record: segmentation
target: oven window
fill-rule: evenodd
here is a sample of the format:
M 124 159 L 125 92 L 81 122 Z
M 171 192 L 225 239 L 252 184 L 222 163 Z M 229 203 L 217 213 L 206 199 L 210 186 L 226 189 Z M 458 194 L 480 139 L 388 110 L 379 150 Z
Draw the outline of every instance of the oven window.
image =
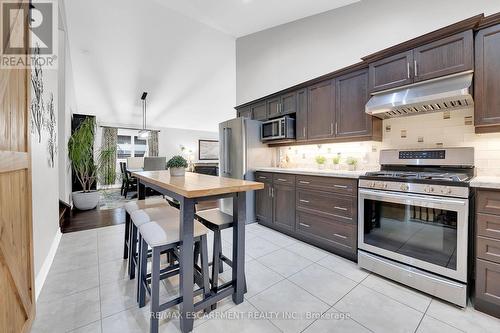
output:
M 393 203 L 364 199 L 365 214 L 364 219 L 364 243 L 403 255 L 451 269 L 456 270 L 457 224 L 458 213 L 454 211 Z

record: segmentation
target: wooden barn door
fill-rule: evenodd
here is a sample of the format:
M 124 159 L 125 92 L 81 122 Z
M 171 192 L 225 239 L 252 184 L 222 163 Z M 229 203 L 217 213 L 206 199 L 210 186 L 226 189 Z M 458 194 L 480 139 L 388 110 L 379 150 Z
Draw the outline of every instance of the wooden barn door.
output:
M 30 144 L 29 115 L 28 111 L 30 95 L 30 71 L 23 69 L 11 69 L 0 66 L 0 332 L 29 332 L 35 313 L 32 234 Z M 24 35 L 27 36 L 27 17 L 24 18 Z M 0 0 L 1 5 L 6 0 Z

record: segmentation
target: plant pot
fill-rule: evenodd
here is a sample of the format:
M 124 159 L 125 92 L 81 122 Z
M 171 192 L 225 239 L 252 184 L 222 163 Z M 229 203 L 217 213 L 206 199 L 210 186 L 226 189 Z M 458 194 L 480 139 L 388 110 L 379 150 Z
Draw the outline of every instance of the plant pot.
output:
M 174 177 L 181 177 L 185 175 L 185 168 L 179 167 L 177 168 L 170 168 L 170 175 Z
M 99 195 L 98 191 L 94 191 L 86 192 L 78 191 L 80 192 L 74 192 L 72 193 L 73 203 L 75 207 L 79 210 L 90 210 L 96 208 L 98 204 L 99 200 Z
M 355 171 L 356 169 L 356 165 L 348 165 L 348 171 Z
M 325 164 L 318 164 L 318 169 L 322 170 L 325 169 Z
M 340 170 L 340 165 L 338 164 L 334 164 L 334 168 L 333 166 L 334 170 Z

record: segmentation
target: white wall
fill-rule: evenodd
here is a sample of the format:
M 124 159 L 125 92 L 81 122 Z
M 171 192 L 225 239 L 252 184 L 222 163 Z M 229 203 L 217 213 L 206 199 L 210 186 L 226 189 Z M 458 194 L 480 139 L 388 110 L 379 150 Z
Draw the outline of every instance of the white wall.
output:
M 500 12 L 500 1 L 482 0 L 422 0 L 418 1 L 388 0 L 364 0 L 360 2 L 236 39 L 237 104 L 241 104 L 358 62 L 364 56 L 483 12 L 487 15 Z
M 185 147 L 187 151 L 191 150 L 194 157 L 194 162 L 198 161 L 198 139 L 207 139 L 218 140 L 218 132 L 202 131 L 181 129 L 169 128 L 161 128 L 159 135 L 159 156 L 166 156 L 167 160 L 176 155 L 181 155 L 181 146 Z M 204 162 L 213 162 L 211 161 L 201 161 Z
M 55 159 L 55 164 L 53 168 L 49 167 L 48 159 L 47 140 L 47 135 L 46 131 L 42 131 L 42 138 L 39 143 L 36 135 L 31 135 L 32 181 L 32 204 L 33 226 L 34 265 L 35 271 L 35 287 L 37 296 L 40 291 L 53 259 L 60 235 L 58 216 L 58 206 L 59 194 L 57 185 L 59 180 L 58 167 L 58 158 Z M 54 99 L 56 118 L 58 114 L 58 91 L 57 86 L 58 78 L 58 74 L 57 70 L 49 70 L 43 69 L 44 93 L 44 100 L 48 101 L 48 97 L 51 92 L 54 94 Z
M 235 38 L 216 30 L 166 7 L 161 2 L 128 0 L 87 0 L 83 1 L 65 1 L 72 62 L 73 66 L 77 105 L 79 113 L 96 115 L 98 122 L 142 125 L 142 114 L 140 97 L 143 91 L 148 91 L 148 126 L 184 128 L 203 130 L 216 130 L 219 123 L 234 116 L 236 80 L 235 67 Z

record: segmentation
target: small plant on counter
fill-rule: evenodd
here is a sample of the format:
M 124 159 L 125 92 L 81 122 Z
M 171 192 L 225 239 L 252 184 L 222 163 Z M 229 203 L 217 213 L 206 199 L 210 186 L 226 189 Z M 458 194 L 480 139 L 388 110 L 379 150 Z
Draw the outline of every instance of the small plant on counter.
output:
M 176 155 L 171 158 L 167 163 L 167 168 L 171 170 L 170 171 L 171 176 L 184 176 L 185 172 L 185 170 L 188 166 L 188 164 L 187 160 L 183 157 L 179 155 Z
M 315 160 L 318 165 L 318 166 L 320 169 L 323 168 L 326 162 L 326 157 L 322 156 L 323 155 L 319 155 L 317 156 L 316 156 Z
M 334 169 L 338 169 L 339 167 L 339 165 L 341 160 L 341 156 L 342 155 L 338 154 L 337 155 L 333 157 L 332 161 L 334 166 Z
M 356 158 L 352 157 L 348 157 L 346 160 L 347 165 L 349 170 L 352 171 L 356 170 L 356 167 L 358 162 Z

